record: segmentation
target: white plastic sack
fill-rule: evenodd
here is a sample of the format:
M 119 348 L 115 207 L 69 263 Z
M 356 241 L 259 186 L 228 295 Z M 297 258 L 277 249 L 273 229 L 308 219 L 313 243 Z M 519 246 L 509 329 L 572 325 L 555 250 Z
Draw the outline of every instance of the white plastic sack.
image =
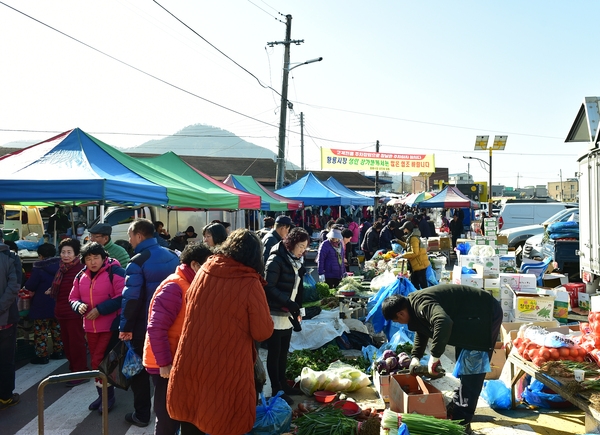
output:
M 393 272 L 386 270 L 384 273 L 373 278 L 370 284 L 370 289 L 375 292 L 377 292 L 383 287 L 391 284 L 397 279 Z
M 339 317 L 339 308 L 331 310 L 322 310 L 320 314 L 311 319 L 303 320 L 301 324 L 302 331 L 292 333 L 289 351 L 308 349 L 317 349 L 328 343 L 345 332 L 350 332 L 349 328 Z
M 357 390 L 370 385 L 371 382 L 367 375 L 355 368 L 339 361 L 331 363 L 327 370 L 319 372 L 306 367 L 303 368 L 300 377 L 300 388 L 305 394 L 309 396 L 313 395 L 315 391 L 324 390 L 336 392 L 349 392 Z

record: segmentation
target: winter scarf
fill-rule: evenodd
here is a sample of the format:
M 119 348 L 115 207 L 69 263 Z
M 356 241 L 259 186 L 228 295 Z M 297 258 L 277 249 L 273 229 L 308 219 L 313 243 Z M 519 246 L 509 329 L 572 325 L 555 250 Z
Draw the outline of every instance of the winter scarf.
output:
M 65 263 L 61 261 L 59 269 L 56 274 L 52 283 L 51 290 L 51 296 L 56 299 L 57 298 L 64 273 L 72 267 L 81 263 L 78 255 L 73 261 L 69 263 Z

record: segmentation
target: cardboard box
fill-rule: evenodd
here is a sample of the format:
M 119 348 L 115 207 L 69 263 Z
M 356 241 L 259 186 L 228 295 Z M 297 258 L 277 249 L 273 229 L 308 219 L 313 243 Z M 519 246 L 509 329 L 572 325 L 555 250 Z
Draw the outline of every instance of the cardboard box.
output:
M 499 278 L 486 278 L 488 279 L 484 279 L 484 287 L 486 290 L 495 289 L 500 289 L 500 282 Z
M 529 295 L 517 294 L 515 304 L 515 321 L 546 321 L 553 320 L 554 304 L 554 297 L 541 295 Z
M 462 274 L 462 266 L 454 266 L 452 276 L 452 283 L 466 285 L 483 289 L 483 277 L 480 271 L 482 269 L 481 265 L 476 265 L 475 270 L 479 271 L 477 274 Z
M 448 250 L 452 249 L 451 239 L 448 237 L 440 237 L 439 243 L 440 249 L 441 250 Z
M 499 274 L 501 289 L 506 284 L 510 285 L 512 289 L 516 291 L 526 289 L 531 289 L 535 290 L 537 286 L 537 278 L 535 274 L 504 273 Z
M 372 373 L 373 371 L 373 383 L 376 390 L 381 398 L 386 402 L 390 401 L 389 391 L 390 381 L 391 375 L 384 375 L 380 374 L 373 368 Z
M 440 250 L 440 244 L 439 237 L 429 237 L 427 240 L 427 249 L 432 251 L 436 251 Z
M 554 319 L 558 321 L 562 325 L 566 325 L 568 322 L 569 293 L 562 287 L 551 289 L 538 289 L 538 294 L 549 295 L 554 296 L 554 309 L 553 313 Z M 600 306 L 600 299 L 599 304 Z
M 542 287 L 553 288 L 569 283 L 567 275 L 556 273 L 552 273 L 550 274 L 544 274 L 542 278 L 542 283 L 543 281 Z
M 407 374 L 397 374 L 391 376 L 390 383 L 390 410 L 400 413 L 417 413 L 423 415 L 429 415 L 441 419 L 447 419 L 447 413 L 442 392 L 430 384 L 426 382 L 419 376 L 414 376 Z
M 460 266 L 469 268 L 474 269 L 478 265 L 482 265 L 482 272 L 483 278 L 497 278 L 500 272 L 499 263 L 499 256 L 489 257 L 483 257 L 471 255 L 467 255 L 465 256 L 461 256 L 459 264 Z
M 490 361 L 491 372 L 488 372 L 484 378 L 490 380 L 495 379 L 499 379 L 503 368 L 507 358 L 505 349 L 503 349 L 503 342 L 499 342 L 495 344 L 495 348 Z
M 589 311 L 590 309 L 591 300 L 590 296 L 592 295 L 585 293 L 578 293 L 578 302 L 579 308 L 583 311 Z
M 515 301 L 514 297 L 512 298 L 505 298 L 500 300 L 500 303 L 503 311 L 510 311 L 514 310 L 515 306 Z
M 536 326 L 540 326 L 547 329 L 551 328 L 555 328 L 559 327 L 559 323 L 554 320 L 546 322 L 503 322 L 501 326 L 501 339 L 503 343 L 509 347 L 512 345 L 512 341 L 516 338 L 518 331 L 522 325 L 529 323 Z
M 497 244 L 500 245 L 508 245 L 508 236 L 502 235 L 498 235 L 497 238 Z

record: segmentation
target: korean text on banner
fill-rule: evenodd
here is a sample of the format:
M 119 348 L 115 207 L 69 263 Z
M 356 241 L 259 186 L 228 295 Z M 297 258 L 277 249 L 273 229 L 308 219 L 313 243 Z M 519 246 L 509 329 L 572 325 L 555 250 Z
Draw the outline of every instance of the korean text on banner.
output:
M 348 171 L 354 172 L 359 171 L 380 171 L 403 172 L 422 172 L 431 173 L 435 172 L 434 154 L 412 154 L 384 153 L 321 148 L 321 170 Z

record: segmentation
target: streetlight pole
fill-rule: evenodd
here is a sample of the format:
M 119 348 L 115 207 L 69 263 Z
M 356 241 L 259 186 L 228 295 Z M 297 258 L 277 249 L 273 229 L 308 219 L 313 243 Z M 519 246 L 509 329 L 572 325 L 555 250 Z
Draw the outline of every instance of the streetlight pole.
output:
M 272 47 L 277 44 L 285 44 L 281 100 L 278 154 L 276 169 L 276 177 L 275 190 L 279 189 L 283 187 L 285 168 L 285 137 L 288 105 L 290 105 L 287 98 L 288 90 L 288 82 L 289 72 L 296 67 L 310 63 L 321 61 L 322 57 L 301 63 L 290 68 L 290 44 L 294 43 L 298 45 L 305 40 L 291 40 L 291 27 L 292 17 L 289 13 L 286 17 L 286 32 L 285 41 L 281 42 L 268 42 L 267 44 Z
M 507 136 L 496 135 L 494 138 L 494 141 L 491 147 L 486 146 L 488 145 L 489 136 L 477 136 L 476 139 L 475 150 L 489 150 L 489 176 L 488 209 L 488 213 L 491 214 L 492 210 L 493 203 L 492 194 L 493 189 L 492 184 L 492 175 L 493 171 L 492 160 L 492 154 L 493 150 L 504 150 L 506 145 Z

